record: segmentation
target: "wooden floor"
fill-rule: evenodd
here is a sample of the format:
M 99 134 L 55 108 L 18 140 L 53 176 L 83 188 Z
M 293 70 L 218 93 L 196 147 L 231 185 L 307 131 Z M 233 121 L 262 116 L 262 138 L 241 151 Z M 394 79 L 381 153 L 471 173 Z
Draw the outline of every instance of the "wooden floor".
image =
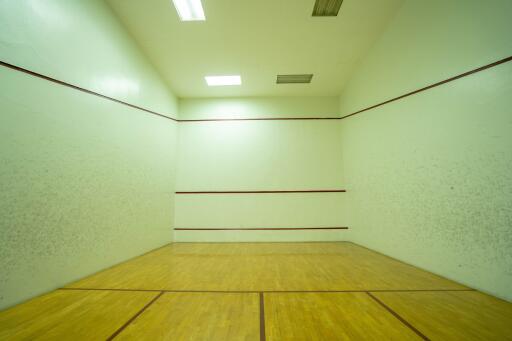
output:
M 0 340 L 104 340 L 115 339 L 138 340 L 417 340 L 512 340 L 512 304 L 478 292 L 454 282 L 429 273 L 351 243 L 287 243 L 173 244 L 124 263 L 0 313 Z

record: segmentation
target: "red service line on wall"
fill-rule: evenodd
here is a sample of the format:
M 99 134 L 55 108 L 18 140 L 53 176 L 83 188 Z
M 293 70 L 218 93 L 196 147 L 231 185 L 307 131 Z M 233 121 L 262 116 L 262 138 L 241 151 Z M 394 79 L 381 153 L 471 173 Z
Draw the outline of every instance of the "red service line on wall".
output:
M 344 189 L 323 189 L 321 190 L 276 190 L 254 191 L 178 191 L 174 194 L 269 194 L 292 193 L 343 193 L 347 191 Z
M 276 230 L 348 230 L 348 227 L 303 227 L 299 228 L 176 228 L 173 230 L 180 231 L 253 231 Z

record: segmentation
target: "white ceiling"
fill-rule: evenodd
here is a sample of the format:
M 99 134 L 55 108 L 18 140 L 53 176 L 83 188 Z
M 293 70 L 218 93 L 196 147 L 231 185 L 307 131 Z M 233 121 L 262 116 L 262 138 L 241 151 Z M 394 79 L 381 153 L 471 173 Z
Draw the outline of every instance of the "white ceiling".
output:
M 180 22 L 171 0 L 106 0 L 178 97 L 279 96 L 338 96 L 355 66 L 383 31 L 403 0 L 344 0 L 338 17 L 310 17 L 315 0 L 202 0 L 206 18 L 204 22 Z M 243 86 L 213 87 L 205 86 L 204 75 L 241 74 Z M 314 73 L 312 83 L 307 85 L 301 84 L 277 85 L 275 79 L 277 74 L 291 74 L 296 73 Z

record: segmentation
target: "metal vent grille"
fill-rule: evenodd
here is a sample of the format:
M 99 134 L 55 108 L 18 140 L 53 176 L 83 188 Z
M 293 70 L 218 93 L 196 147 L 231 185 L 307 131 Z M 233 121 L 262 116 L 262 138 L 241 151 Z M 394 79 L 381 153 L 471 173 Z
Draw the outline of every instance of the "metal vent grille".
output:
M 337 16 L 343 1 L 344 0 L 316 0 L 312 15 L 313 16 Z
M 311 83 L 312 78 L 314 74 L 297 74 L 293 75 L 277 75 L 277 78 L 276 83 L 279 84 L 294 84 L 307 83 Z

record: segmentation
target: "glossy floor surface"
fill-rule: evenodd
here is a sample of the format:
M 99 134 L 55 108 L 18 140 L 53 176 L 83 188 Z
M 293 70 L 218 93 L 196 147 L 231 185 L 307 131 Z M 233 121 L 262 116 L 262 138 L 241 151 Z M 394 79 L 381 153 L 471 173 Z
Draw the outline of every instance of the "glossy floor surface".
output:
M 104 271 L 0 313 L 0 340 L 98 340 L 115 339 L 140 340 L 327 340 L 512 340 L 512 304 L 492 297 L 351 243 L 288 243 L 172 244 Z

